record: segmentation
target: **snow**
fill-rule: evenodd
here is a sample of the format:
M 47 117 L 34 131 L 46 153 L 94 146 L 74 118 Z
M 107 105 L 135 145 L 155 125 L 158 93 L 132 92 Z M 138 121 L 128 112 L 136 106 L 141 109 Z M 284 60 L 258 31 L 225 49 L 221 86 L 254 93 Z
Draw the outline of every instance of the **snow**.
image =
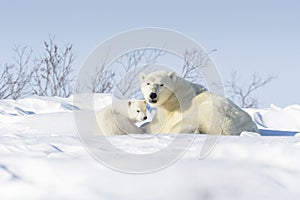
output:
M 84 95 L 78 97 L 83 100 L 73 104 L 73 98 L 43 97 L 34 96 L 18 100 L 0 100 L 0 199 L 19 200 L 19 199 L 42 200 L 85 199 L 89 200 L 100 199 L 116 200 L 143 199 L 202 199 L 206 200 L 263 199 L 279 200 L 284 199 L 297 199 L 300 194 L 298 187 L 300 178 L 300 139 L 299 135 L 300 129 L 300 105 L 292 105 L 282 109 L 274 105 L 264 109 L 246 109 L 261 130 L 261 134 L 244 132 L 239 136 L 220 136 L 217 143 L 211 153 L 203 159 L 198 159 L 207 135 L 196 135 L 192 145 L 188 148 L 184 155 L 172 164 L 152 173 L 134 175 L 113 170 L 96 161 L 85 148 L 76 130 L 74 118 L 74 112 L 91 112 L 99 109 L 111 103 L 111 96 L 107 94 Z M 156 134 L 158 135 L 130 136 L 111 136 L 110 141 L 124 152 L 141 155 L 156 152 L 165 147 L 174 140 L 174 134 Z M 95 98 L 95 106 L 85 105 L 85 98 Z M 103 140 L 103 135 L 92 139 L 95 142 Z M 163 157 L 158 157 L 148 162 L 159 162 Z M 191 136 L 182 134 L 179 140 L 183 140 Z M 116 152 L 109 152 L 112 156 Z M 183 149 L 178 148 L 171 152 Z M 141 165 L 144 163 L 135 163 Z
M 294 105 L 288 106 L 284 108 L 277 107 L 276 105 L 271 105 L 270 108 L 262 109 L 246 109 L 246 110 L 252 117 L 260 129 L 262 135 L 269 135 L 286 136 L 295 135 L 300 132 L 300 105 Z

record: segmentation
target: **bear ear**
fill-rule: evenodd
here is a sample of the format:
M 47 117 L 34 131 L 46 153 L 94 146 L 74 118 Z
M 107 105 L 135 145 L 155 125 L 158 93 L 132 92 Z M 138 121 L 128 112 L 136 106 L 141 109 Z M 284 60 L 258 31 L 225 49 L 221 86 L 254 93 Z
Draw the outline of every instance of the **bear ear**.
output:
M 176 81 L 176 77 L 177 77 L 175 72 L 169 72 L 168 75 L 169 76 L 171 80 L 173 80 L 174 83 Z
M 140 78 L 140 82 L 143 82 L 145 78 L 146 75 L 144 73 L 140 73 L 139 78 Z
M 131 106 L 132 102 L 133 104 L 132 100 L 129 100 L 128 102 L 128 106 Z

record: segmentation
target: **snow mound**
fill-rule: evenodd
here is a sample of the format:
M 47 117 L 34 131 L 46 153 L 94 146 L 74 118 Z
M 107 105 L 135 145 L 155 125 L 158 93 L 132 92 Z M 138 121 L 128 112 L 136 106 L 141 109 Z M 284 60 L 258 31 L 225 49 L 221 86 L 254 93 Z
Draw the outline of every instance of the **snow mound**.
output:
M 0 103 L 0 114 L 2 115 L 13 116 L 24 115 L 41 114 L 45 113 L 62 112 L 71 111 L 79 108 L 77 107 L 72 105 L 72 99 L 67 99 L 56 97 L 43 97 L 34 96 L 23 99 L 15 100 L 1 100 Z
M 284 108 L 280 108 L 274 105 L 270 105 L 272 106 L 262 114 L 261 113 L 259 117 L 259 112 L 255 117 L 255 119 L 259 119 L 260 120 L 256 120 L 265 127 L 268 128 L 272 128 L 276 130 L 298 131 L 300 131 L 300 106 L 298 105 L 294 105 L 288 106 Z
M 293 105 L 282 108 L 279 107 L 274 105 L 272 105 L 268 108 L 262 109 L 245 109 L 245 111 L 249 113 L 252 117 L 254 121 L 258 126 L 262 135 L 279 136 L 285 135 L 286 136 L 292 136 L 300 132 L 300 105 Z
M 26 115 L 41 114 L 52 113 L 71 112 L 75 110 L 99 110 L 105 106 L 111 103 L 112 99 L 111 94 L 78 94 L 75 98 L 80 100 L 75 102 L 77 104 L 73 104 L 74 95 L 68 98 L 54 97 L 49 97 L 31 96 L 23 99 L 13 100 L 0 100 L 0 115 L 7 116 L 15 116 Z M 86 103 L 86 98 L 93 98 L 94 102 L 94 105 L 90 105 Z
M 42 199 L 79 200 L 84 199 L 88 200 L 105 199 L 111 200 L 120 199 L 156 199 L 160 200 L 167 199 L 203 199 L 236 200 L 271 199 L 275 200 L 288 199 L 297 199 L 300 194 L 299 188 L 300 170 L 300 137 L 284 137 L 293 135 L 300 136 L 299 130 L 300 106 L 296 105 L 280 108 L 273 105 L 269 108 L 263 109 L 246 109 L 260 128 L 260 134 L 248 132 L 244 132 L 240 136 L 220 136 L 211 153 L 205 159 L 199 160 L 201 149 L 205 143 L 207 135 L 196 135 L 192 145 L 187 149 L 175 149 L 175 151 L 187 151 L 180 159 L 169 167 L 151 174 L 133 175 L 117 172 L 102 165 L 91 157 L 82 144 L 80 138 L 76 133 L 74 118 L 74 112 L 92 112 L 112 103 L 112 97 L 108 94 L 82 94 L 68 98 L 48 97 L 38 97 L 34 96 L 18 100 L 0 100 L 0 199 L 18 200 L 23 199 L 38 200 Z M 160 151 L 174 140 L 174 134 L 145 135 L 111 136 L 109 141 L 125 152 L 141 155 Z M 90 140 L 97 148 L 101 149 L 102 137 L 95 137 Z M 117 159 L 119 155 L 114 151 L 102 149 Z M 86 105 L 87 100 L 94 99 L 94 105 Z M 148 162 L 158 162 L 159 157 Z M 272 135 L 275 137 L 267 137 L 263 135 Z M 179 135 L 184 139 L 186 134 Z

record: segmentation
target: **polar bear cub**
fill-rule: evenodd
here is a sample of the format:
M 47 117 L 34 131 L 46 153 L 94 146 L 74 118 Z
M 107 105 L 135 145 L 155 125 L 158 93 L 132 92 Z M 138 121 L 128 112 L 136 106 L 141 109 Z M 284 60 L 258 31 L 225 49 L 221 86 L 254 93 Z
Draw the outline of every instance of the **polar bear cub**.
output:
M 100 129 L 100 134 L 105 135 L 125 134 L 136 133 L 144 133 L 141 129 L 134 124 L 134 123 L 143 121 L 147 119 L 146 110 L 147 112 L 146 105 L 146 100 L 115 100 L 112 104 L 107 106 L 96 113 L 96 117 L 98 125 Z

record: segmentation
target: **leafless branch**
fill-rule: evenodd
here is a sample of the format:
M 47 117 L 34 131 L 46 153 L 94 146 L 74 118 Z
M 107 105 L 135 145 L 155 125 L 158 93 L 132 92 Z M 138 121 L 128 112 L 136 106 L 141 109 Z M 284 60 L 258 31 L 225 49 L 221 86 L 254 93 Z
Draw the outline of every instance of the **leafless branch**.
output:
M 250 82 L 244 87 L 240 85 L 240 79 L 236 71 L 233 71 L 231 75 L 231 80 L 226 82 L 225 87 L 227 88 L 228 92 L 231 96 L 230 98 L 237 103 L 240 107 L 247 108 L 255 108 L 258 106 L 258 102 L 257 98 L 253 97 L 253 93 L 259 89 L 265 86 L 271 82 L 272 80 L 276 78 L 275 76 L 271 75 L 270 75 L 265 78 L 263 78 L 259 76 L 255 73 L 253 73 L 250 79 Z
M 33 72 L 29 67 L 29 63 L 31 58 L 32 52 L 32 50 L 26 46 L 22 47 L 18 46 L 14 46 L 13 50 L 15 54 L 12 59 L 13 61 L 12 63 L 8 63 L 4 65 L 2 72 L 1 70 L 0 79 L 0 98 L 3 99 L 9 99 L 7 98 L 16 99 L 25 96 L 29 94 L 30 94 L 29 83 L 33 74 Z
M 140 49 L 135 51 L 128 53 L 117 59 L 116 63 L 120 65 L 121 69 L 119 68 L 118 72 L 118 76 L 114 76 L 114 83 L 116 87 L 120 94 L 127 97 L 131 96 L 131 97 L 135 95 L 137 91 L 136 85 L 137 85 L 139 81 L 137 77 L 143 70 L 152 64 L 156 63 L 158 58 L 165 54 L 165 51 L 156 49 Z M 144 66 L 144 68 L 140 68 L 140 66 Z
M 33 79 L 31 83 L 31 87 L 34 94 L 42 96 L 53 96 L 68 97 L 71 93 L 72 89 L 71 87 L 75 77 L 72 74 L 73 70 L 72 66 L 74 59 L 73 46 L 70 44 L 66 45 L 64 48 L 60 49 L 57 44 L 54 43 L 54 37 L 50 37 L 48 42 L 44 41 L 45 53 L 37 59 L 35 59 Z
M 184 54 L 184 62 L 181 73 L 181 77 L 186 79 L 192 82 L 201 82 L 202 80 L 202 75 L 199 73 L 200 69 L 206 67 L 207 63 L 209 60 L 209 54 L 216 51 L 216 49 L 214 49 L 208 52 L 207 53 L 200 49 L 187 49 Z

